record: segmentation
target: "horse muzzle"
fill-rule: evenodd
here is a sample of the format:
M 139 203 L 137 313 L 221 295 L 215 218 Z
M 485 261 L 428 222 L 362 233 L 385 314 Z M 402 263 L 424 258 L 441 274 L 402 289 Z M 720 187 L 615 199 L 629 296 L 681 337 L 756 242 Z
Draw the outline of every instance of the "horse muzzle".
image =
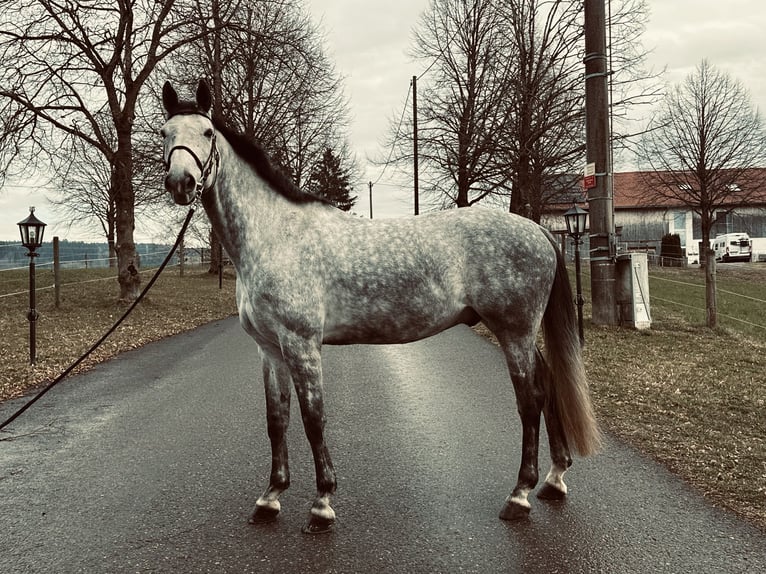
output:
M 165 179 L 165 188 L 171 196 L 174 202 L 179 205 L 185 206 L 191 204 L 195 199 L 197 195 L 197 180 L 191 175 L 187 173 L 179 176 L 172 174 L 168 174 Z

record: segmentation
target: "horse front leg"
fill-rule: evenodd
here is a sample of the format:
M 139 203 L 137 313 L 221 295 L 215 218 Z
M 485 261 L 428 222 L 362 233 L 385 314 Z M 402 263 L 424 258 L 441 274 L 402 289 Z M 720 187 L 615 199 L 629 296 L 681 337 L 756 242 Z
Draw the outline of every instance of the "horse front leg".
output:
M 263 375 L 266 399 L 268 435 L 271 443 L 272 459 L 269 486 L 256 502 L 256 507 L 250 519 L 250 523 L 259 523 L 275 521 L 281 509 L 279 497 L 290 485 L 290 480 L 286 434 L 290 418 L 291 380 L 289 372 L 282 361 L 269 359 L 264 353 L 263 358 Z
M 299 402 L 304 427 L 312 452 L 315 466 L 317 494 L 310 510 L 309 522 L 302 529 L 304 533 L 317 534 L 331 531 L 335 520 L 335 513 L 330 504 L 330 496 L 336 491 L 336 476 L 324 438 L 325 416 L 324 410 L 320 345 L 307 340 L 304 344 L 298 344 L 288 351 L 291 375 Z

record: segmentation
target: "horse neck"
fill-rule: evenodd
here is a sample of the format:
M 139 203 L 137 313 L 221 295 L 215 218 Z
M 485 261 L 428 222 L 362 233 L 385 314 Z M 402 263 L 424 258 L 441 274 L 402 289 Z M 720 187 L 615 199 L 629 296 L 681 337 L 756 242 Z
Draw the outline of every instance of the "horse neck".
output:
M 238 263 L 246 257 L 251 260 L 257 257 L 263 244 L 269 242 L 272 236 L 272 230 L 278 226 L 281 212 L 280 205 L 284 202 L 254 170 L 236 154 L 224 137 L 219 136 L 218 141 L 220 159 L 215 186 L 203 194 L 202 199 L 203 206 L 211 222 L 213 229 L 235 266 L 239 269 Z

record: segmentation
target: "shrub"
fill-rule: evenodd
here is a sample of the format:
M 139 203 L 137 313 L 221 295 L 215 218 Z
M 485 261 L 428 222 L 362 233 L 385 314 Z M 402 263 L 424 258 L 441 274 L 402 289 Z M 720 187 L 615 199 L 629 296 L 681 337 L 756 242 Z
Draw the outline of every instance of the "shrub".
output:
M 683 266 L 683 249 L 682 251 L 680 236 L 676 234 L 666 234 L 662 237 L 660 254 L 663 267 L 664 266 L 679 267 Z

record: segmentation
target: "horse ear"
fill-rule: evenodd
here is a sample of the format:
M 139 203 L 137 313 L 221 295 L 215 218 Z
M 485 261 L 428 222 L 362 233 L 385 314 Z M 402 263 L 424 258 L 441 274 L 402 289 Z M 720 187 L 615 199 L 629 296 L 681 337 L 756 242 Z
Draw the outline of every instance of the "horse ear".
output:
M 200 80 L 197 90 L 196 95 L 196 100 L 199 107 L 206 113 L 210 111 L 212 100 L 210 90 L 207 84 L 204 80 Z
M 162 94 L 163 102 L 164 109 L 169 113 L 178 105 L 178 96 L 176 92 L 168 80 L 163 86 Z

